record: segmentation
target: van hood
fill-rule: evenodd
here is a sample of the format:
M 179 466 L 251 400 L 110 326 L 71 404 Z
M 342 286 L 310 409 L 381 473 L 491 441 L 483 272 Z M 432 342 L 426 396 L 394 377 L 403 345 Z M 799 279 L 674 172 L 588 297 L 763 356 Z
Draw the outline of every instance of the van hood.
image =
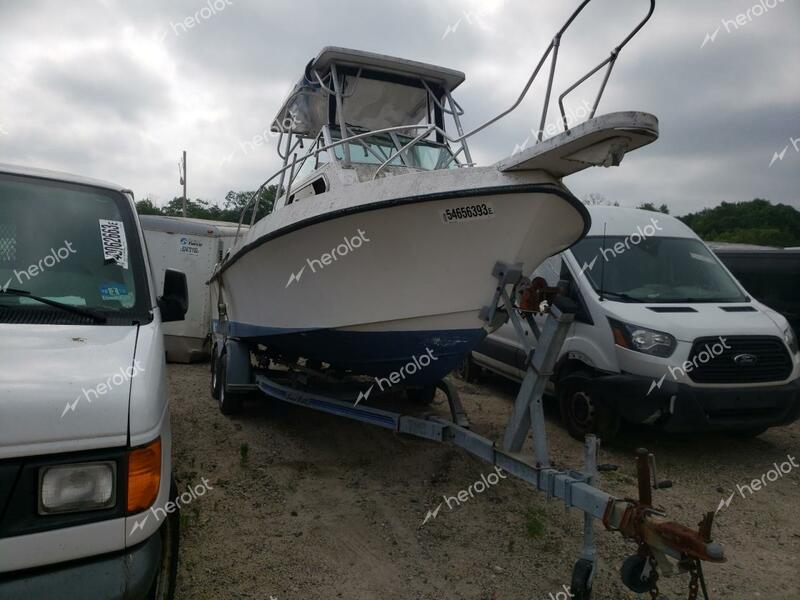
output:
M 128 421 L 131 380 L 140 371 L 134 360 L 138 326 L 9 325 L 1 324 L 0 330 L 0 458 L 126 445 L 129 425 Z
M 781 329 L 781 321 L 786 321 L 781 316 L 756 302 L 728 304 L 713 303 L 667 304 L 625 303 L 605 299 L 602 303 L 609 316 L 623 322 L 670 333 L 680 341 L 691 342 L 700 337 L 711 337 L 731 335 L 773 335 L 781 338 L 787 323 Z

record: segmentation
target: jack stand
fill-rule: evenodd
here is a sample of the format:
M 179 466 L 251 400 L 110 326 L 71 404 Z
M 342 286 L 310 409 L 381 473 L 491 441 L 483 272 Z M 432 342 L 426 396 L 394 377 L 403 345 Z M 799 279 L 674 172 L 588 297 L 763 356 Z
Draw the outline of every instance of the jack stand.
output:
M 527 356 L 527 371 L 515 401 L 505 432 L 502 449 L 509 454 L 520 454 L 528 433 L 532 431 L 535 464 L 547 482 L 548 497 L 552 496 L 550 489 L 559 471 L 551 469 L 543 405 L 543 395 L 577 310 L 575 303 L 567 297 L 557 296 L 551 305 L 548 317 L 541 332 L 529 313 L 524 316 L 536 342 L 534 346 L 524 327 L 523 318 L 517 310 L 514 302 L 520 284 L 523 280 L 521 265 L 497 262 L 492 272 L 498 281 L 492 304 L 482 310 L 481 317 L 490 327 L 496 326 L 500 318 L 508 318 L 514 328 Z M 571 591 L 578 600 L 590 598 L 593 578 L 596 570 L 596 553 L 593 524 L 594 519 L 590 514 L 584 513 L 584 537 L 582 551 L 573 569 Z M 592 434 L 586 437 L 584 472 L 572 471 L 565 490 L 564 500 L 567 508 L 572 507 L 572 488 L 575 483 L 592 484 L 597 472 L 597 455 L 599 440 Z

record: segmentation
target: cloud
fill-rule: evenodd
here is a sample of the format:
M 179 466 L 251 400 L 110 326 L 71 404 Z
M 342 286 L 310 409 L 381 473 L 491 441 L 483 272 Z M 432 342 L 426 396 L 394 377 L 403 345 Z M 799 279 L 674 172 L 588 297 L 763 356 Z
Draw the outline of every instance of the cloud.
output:
M 182 149 L 189 152 L 189 195 L 220 202 L 229 189 L 254 189 L 279 166 L 273 139 L 247 153 L 237 151 L 241 144 L 264 132 L 284 96 L 309 60 L 325 45 L 341 45 L 438 64 L 467 72 L 467 80 L 456 96 L 466 110 L 465 127 L 476 126 L 512 104 L 550 39 L 577 2 L 496 0 L 489 11 L 486 2 L 462 1 L 380 3 L 369 0 L 270 2 L 235 0 L 207 19 L 201 16 L 206 0 L 124 2 L 120 0 L 33 1 L 0 6 L 4 32 L 0 40 L 0 127 L 0 161 L 67 170 L 119 182 L 163 203 L 179 193 L 176 164 Z M 697 2 L 674 0 L 659 3 L 650 24 L 623 50 L 598 112 L 635 109 L 652 112 L 661 118 L 661 140 L 626 158 L 621 169 L 593 169 L 565 181 L 578 196 L 598 191 L 626 206 L 646 201 L 665 202 L 679 215 L 714 203 L 764 197 L 798 206 L 800 156 L 790 153 L 770 170 L 766 168 L 774 152 L 800 136 L 798 67 L 800 44 L 793 27 L 800 17 L 800 4 L 785 2 L 734 32 L 722 29 L 713 42 L 701 48 L 705 35 L 753 5 L 755 0 Z M 554 91 L 560 91 L 607 55 L 647 10 L 646 0 L 591 3 L 563 40 Z M 546 71 L 522 106 L 504 120 L 472 139 L 473 155 L 484 165 L 506 157 L 538 127 Z M 594 98 L 598 77 L 572 93 L 573 107 Z M 200 14 L 193 28 L 177 34 L 173 25 Z M 557 121 L 555 97 L 547 121 Z M 443 39 L 444 30 L 460 20 L 458 28 Z

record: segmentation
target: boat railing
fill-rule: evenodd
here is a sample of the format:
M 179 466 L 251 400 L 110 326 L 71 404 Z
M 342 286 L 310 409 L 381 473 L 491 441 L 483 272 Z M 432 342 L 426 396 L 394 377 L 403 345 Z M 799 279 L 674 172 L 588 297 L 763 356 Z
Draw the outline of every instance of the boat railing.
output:
M 542 142 L 562 37 L 579 15 L 592 0 L 583 0 L 557 32 L 537 64 L 518 97 L 510 107 L 468 132 L 464 133 L 460 118 L 464 111 L 453 98 L 449 89 L 445 88 L 443 96 L 447 104 L 438 99 L 426 82 L 422 81 L 434 103 L 445 113 L 452 116 L 458 134 L 452 137 L 441 127 L 434 124 L 403 125 L 349 135 L 345 117 L 343 100 L 353 94 L 356 89 L 351 89 L 347 95 L 343 94 L 335 64 L 331 65 L 330 72 L 323 77 L 314 69 L 314 76 L 325 91 L 335 97 L 340 130 L 342 137 L 323 146 L 314 148 L 319 142 L 319 134 L 315 139 L 314 145 L 301 161 L 338 146 L 342 146 L 345 166 L 350 163 L 349 146 L 367 137 L 379 134 L 422 129 L 421 133 L 395 151 L 380 164 L 373 176 L 373 180 L 394 160 L 435 131 L 449 144 L 461 144 L 454 157 L 463 152 L 466 160 L 465 166 L 474 166 L 466 140 L 500 120 L 518 108 L 528 93 L 548 58 L 552 55 L 537 138 L 537 142 Z M 567 88 L 557 99 L 565 132 L 570 129 L 564 106 L 564 98 L 605 67 L 605 73 L 587 120 L 594 117 L 614 66 L 622 50 L 650 19 L 654 11 L 656 0 L 649 0 L 649 10 L 645 16 L 618 45 L 614 47 L 606 58 Z M 242 209 L 237 230 L 237 240 L 246 213 L 252 204 L 251 226 L 255 222 L 261 191 L 279 176 L 278 194 L 282 191 L 286 172 L 295 168 L 296 154 L 290 163 L 288 156 L 302 144 L 302 137 L 292 146 L 292 130 L 284 132 L 282 127 L 278 146 L 286 132 L 288 135 L 283 153 L 278 152 L 284 160 L 284 166 L 263 183 L 254 193 Z M 361 70 L 356 77 L 356 86 Z

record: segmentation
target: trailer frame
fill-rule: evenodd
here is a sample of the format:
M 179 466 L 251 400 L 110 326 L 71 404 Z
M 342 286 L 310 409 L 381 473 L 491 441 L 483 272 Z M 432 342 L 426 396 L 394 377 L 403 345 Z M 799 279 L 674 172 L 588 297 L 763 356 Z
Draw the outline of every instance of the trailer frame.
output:
M 522 265 L 497 262 L 491 274 L 498 282 L 492 298 L 479 314 L 488 331 L 510 319 L 525 348 L 527 355 L 527 372 L 517 395 L 502 441 L 497 442 L 472 431 L 455 387 L 445 379 L 439 386 L 447 396 L 451 414 L 450 420 L 435 416 L 423 418 L 360 404 L 371 395 L 372 387 L 362 380 L 349 380 L 329 391 L 315 383 L 316 370 L 304 367 L 280 365 L 273 369 L 270 358 L 253 367 L 253 350 L 247 343 L 227 335 L 226 324 L 223 320 L 214 335 L 212 368 L 224 369 L 222 393 L 240 397 L 257 392 L 283 402 L 436 442 L 452 444 L 530 484 L 548 497 L 562 500 L 566 509 L 575 508 L 584 513 L 582 548 L 573 567 L 571 591 L 574 598 L 589 599 L 597 566 L 594 521 L 600 520 L 607 530 L 617 531 L 638 544 L 637 553 L 629 557 L 622 571 L 623 580 L 631 589 L 657 591 L 658 570 L 668 575 L 689 571 L 696 589 L 698 579 L 702 581 L 701 561 L 721 562 L 725 560 L 722 547 L 710 538 L 713 513 L 706 514 L 697 531 L 667 520 L 665 514 L 652 506 L 652 490 L 666 487 L 656 479 L 654 455 L 643 449 L 638 450 L 639 500 L 618 498 L 596 487 L 600 441 L 595 435 L 587 435 L 584 447 L 584 464 L 581 470 L 555 468 L 551 466 L 543 406 L 543 394 L 577 310 L 575 303 L 565 296 L 557 296 L 547 309 L 548 317 L 540 331 L 529 311 L 520 311 L 515 303 L 521 287 L 528 283 L 522 273 Z M 523 321 L 527 323 L 537 341 L 537 351 L 524 331 Z M 522 450 L 530 432 L 532 436 L 532 454 Z M 220 315 L 226 314 L 222 305 Z

